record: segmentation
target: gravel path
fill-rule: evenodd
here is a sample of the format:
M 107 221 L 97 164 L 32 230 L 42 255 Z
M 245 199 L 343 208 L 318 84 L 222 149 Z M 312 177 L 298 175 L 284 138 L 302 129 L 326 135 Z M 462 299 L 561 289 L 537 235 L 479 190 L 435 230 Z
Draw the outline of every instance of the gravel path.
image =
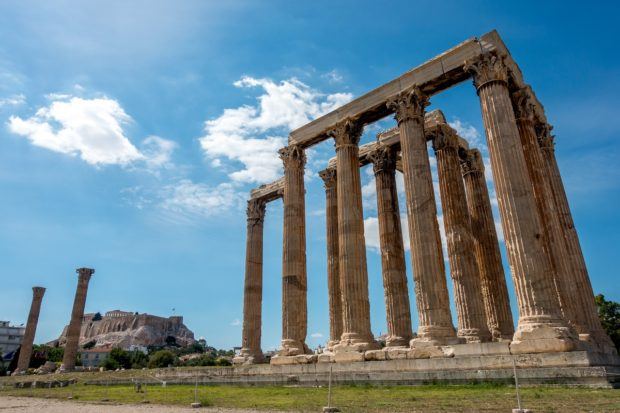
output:
M 36 413 L 40 412 L 53 413 L 144 413 L 177 413 L 194 412 L 217 413 L 260 413 L 255 410 L 242 410 L 215 408 L 204 408 L 196 409 L 173 406 L 151 405 L 123 405 L 101 404 L 44 399 L 0 396 L 0 413 L 14 412 L 25 413 Z

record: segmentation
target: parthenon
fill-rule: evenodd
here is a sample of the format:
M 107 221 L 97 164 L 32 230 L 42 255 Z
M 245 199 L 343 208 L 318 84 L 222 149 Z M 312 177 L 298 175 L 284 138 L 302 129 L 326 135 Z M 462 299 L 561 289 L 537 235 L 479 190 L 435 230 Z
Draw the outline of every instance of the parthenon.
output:
M 477 348 L 480 354 L 557 353 L 584 350 L 590 353 L 618 357 L 613 344 L 600 325 L 588 273 L 554 152 L 554 137 L 542 106 L 496 31 L 472 38 L 362 96 L 290 133 L 288 143 L 279 153 L 284 165 L 284 177 L 252 191 L 248 204 L 242 348 L 236 364 L 262 363 L 261 333 L 263 226 L 266 202 L 283 199 L 282 312 L 282 339 L 278 354 L 271 358 L 271 365 L 448 357 Z M 335 142 L 335 156 L 320 174 L 324 182 L 326 201 L 327 267 L 330 337 L 324 352 L 316 356 L 307 346 L 307 293 L 304 174 L 307 148 L 330 138 Z M 441 110 L 425 111 L 434 95 L 471 78 L 480 103 L 512 282 L 516 294 L 518 317 L 515 329 L 481 153 L 450 128 Z M 384 349 L 371 333 L 360 166 L 372 164 L 376 185 L 382 271 L 388 332 Z M 457 326 L 453 326 L 428 149 L 429 141 L 436 158 Z M 415 297 L 410 301 L 396 183 L 396 170 L 403 173 Z M 393 114 L 398 127 L 379 134 L 373 143 L 358 145 L 365 126 Z M 412 331 L 411 301 L 415 301 L 418 317 L 417 332 Z

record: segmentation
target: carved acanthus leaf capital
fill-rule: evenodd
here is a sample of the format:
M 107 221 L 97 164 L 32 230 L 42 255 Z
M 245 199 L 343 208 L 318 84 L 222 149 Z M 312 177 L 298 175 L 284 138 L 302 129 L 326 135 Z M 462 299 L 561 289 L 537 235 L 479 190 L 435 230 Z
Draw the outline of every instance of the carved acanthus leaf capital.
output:
M 394 111 L 396 120 L 399 124 L 404 121 L 409 120 L 413 120 L 423 124 L 424 118 L 425 108 L 430 104 L 428 96 L 421 91 L 419 87 L 415 86 L 408 90 L 400 93 L 388 101 L 387 105 L 390 110 Z
M 390 147 L 381 146 L 371 153 L 370 153 L 368 157 L 373 164 L 373 170 L 375 175 L 381 172 L 391 173 L 391 174 L 395 173 L 396 169 L 397 151 Z
M 336 168 L 328 168 L 319 172 L 319 176 L 323 179 L 325 188 L 328 189 L 333 188 L 336 186 L 337 180 L 337 173 Z
M 476 58 L 466 61 L 464 65 L 464 70 L 472 74 L 475 87 L 478 91 L 485 85 L 495 82 L 499 82 L 508 83 L 508 70 L 504 62 L 504 57 L 499 55 L 495 52 L 486 52 Z
M 464 176 L 470 173 L 475 173 L 477 172 L 484 173 L 484 163 L 480 151 L 477 149 L 471 149 L 461 153 L 465 155 L 461 159 L 461 167 L 462 175 Z
M 247 205 L 247 217 L 248 221 L 252 221 L 252 223 L 262 223 L 264 220 L 266 208 L 266 202 L 262 199 L 258 198 L 256 199 L 252 199 L 248 200 Z
M 76 269 L 76 273 L 78 273 L 78 275 L 79 279 L 83 279 L 87 281 L 89 281 L 91 277 L 95 272 L 95 270 L 90 268 L 83 268 L 85 267 Z
M 520 120 L 533 122 L 535 118 L 535 106 L 532 99 L 531 92 L 529 87 L 523 87 L 512 94 L 512 98 L 515 115 L 516 119 Z
M 36 286 L 32 288 L 33 292 L 33 297 L 37 298 L 41 298 L 44 294 L 46 290 L 46 288 L 38 286 Z
M 298 145 L 289 145 L 279 150 L 279 155 L 283 162 L 285 170 L 290 168 L 297 169 L 302 169 L 306 162 L 305 150 Z
M 337 148 L 347 145 L 358 145 L 360 139 L 363 131 L 363 125 L 357 119 L 347 118 L 335 125 L 333 129 L 327 131 L 327 135 L 333 138 L 335 142 L 335 147 Z
M 431 130 L 432 142 L 433 148 L 435 152 L 440 151 L 447 149 L 453 149 L 457 151 L 459 147 L 459 141 L 458 137 L 454 131 L 447 125 L 439 125 Z

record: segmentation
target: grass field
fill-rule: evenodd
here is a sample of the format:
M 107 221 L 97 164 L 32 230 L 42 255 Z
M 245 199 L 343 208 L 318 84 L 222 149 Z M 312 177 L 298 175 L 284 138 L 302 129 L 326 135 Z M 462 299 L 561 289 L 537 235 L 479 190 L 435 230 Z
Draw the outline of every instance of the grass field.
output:
M 333 388 L 332 404 L 347 412 L 461 412 L 465 411 L 486 412 L 509 411 L 517 405 L 514 387 L 486 385 L 452 386 L 429 385 L 416 387 L 406 386 L 375 387 L 371 386 L 338 386 Z M 251 408 L 263 410 L 318 412 L 327 402 L 327 388 L 282 387 L 197 386 L 197 399 L 205 406 L 236 408 Z M 0 395 L 47 397 L 65 399 L 71 396 L 74 401 L 108 401 L 112 403 L 150 403 L 187 406 L 194 401 L 194 385 L 173 385 L 165 387 L 152 385 L 145 387 L 143 393 L 137 393 L 132 386 L 122 385 L 96 386 L 79 384 L 64 388 L 42 389 L 21 389 L 5 388 L 0 391 Z M 620 412 L 620 390 L 558 387 L 521 388 L 522 405 L 537 412 Z

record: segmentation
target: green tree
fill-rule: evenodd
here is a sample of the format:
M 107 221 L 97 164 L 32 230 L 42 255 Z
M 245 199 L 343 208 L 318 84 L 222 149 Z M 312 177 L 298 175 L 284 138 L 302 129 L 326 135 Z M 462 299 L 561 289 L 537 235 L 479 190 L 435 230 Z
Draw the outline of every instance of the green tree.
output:
M 120 368 L 129 369 L 131 368 L 131 354 L 127 351 L 119 348 L 112 349 L 107 358 L 115 362 Z
M 50 347 L 47 352 L 47 361 L 60 362 L 62 362 L 64 354 L 64 348 L 60 347 Z
M 134 350 L 134 351 L 130 353 L 131 367 L 133 369 L 139 369 L 147 367 L 149 361 L 148 356 L 141 351 L 137 350 Z
M 171 366 L 177 364 L 177 358 L 174 353 L 168 350 L 159 350 L 151 355 L 149 359 L 148 366 L 150 368 L 159 368 Z
M 603 327 L 615 345 L 617 350 L 620 352 L 620 303 L 606 300 L 604 295 L 600 294 L 595 297 L 595 301 L 597 305 L 599 318 Z
M 120 366 L 118 362 L 114 359 L 109 356 L 100 364 L 100 367 L 102 367 L 106 370 L 116 370 L 120 368 Z

